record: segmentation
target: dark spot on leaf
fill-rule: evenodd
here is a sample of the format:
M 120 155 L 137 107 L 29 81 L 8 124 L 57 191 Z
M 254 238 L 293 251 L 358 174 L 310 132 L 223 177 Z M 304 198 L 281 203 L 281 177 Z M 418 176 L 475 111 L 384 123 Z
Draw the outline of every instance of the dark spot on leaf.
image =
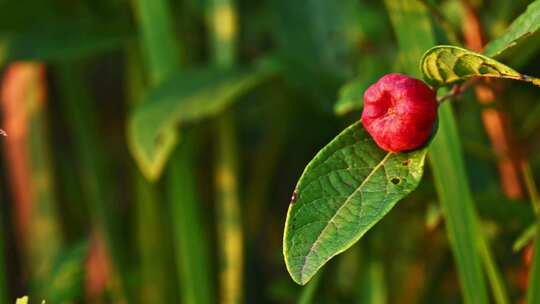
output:
M 398 177 L 393 177 L 392 179 L 391 177 L 391 182 L 396 185 L 398 185 L 401 181 L 402 180 Z
M 408 158 L 407 160 L 405 160 L 402 162 L 402 166 L 408 166 L 410 164 L 410 160 Z
M 293 192 L 293 193 L 290 200 L 292 201 L 289 203 L 294 204 L 296 202 L 298 194 L 297 196 L 297 191 L 296 188 Z
M 164 140 L 162 134 L 160 134 L 156 137 L 155 137 L 154 141 L 154 145 L 157 147 L 162 145 Z

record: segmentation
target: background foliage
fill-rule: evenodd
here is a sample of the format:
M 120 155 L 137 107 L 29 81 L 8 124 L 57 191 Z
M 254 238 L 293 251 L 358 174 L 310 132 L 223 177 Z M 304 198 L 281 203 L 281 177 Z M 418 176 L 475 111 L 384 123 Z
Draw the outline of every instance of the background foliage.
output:
M 29 294 L 30 302 L 65 303 L 514 303 L 526 300 L 537 304 L 540 298 L 540 250 L 533 250 L 536 207 L 540 202 L 534 179 L 539 173 L 540 90 L 530 84 L 508 80 L 474 80 L 463 92 L 440 108 L 439 131 L 428 151 L 424 176 L 419 186 L 351 248 L 328 263 L 306 286 L 296 285 L 287 272 L 283 256 L 282 239 L 288 205 L 305 166 L 329 141 L 360 118 L 363 90 L 386 72 L 403 72 L 421 78 L 420 61 L 424 52 L 436 45 L 449 44 L 486 54 L 511 67 L 510 79 L 522 74 L 540 76 L 539 1 L 429 0 L 295 0 L 130 0 L 0 0 L 1 117 L 7 137 L 1 137 L 0 224 L 0 303 L 14 303 L 16 298 Z M 469 70 L 481 71 L 472 63 Z

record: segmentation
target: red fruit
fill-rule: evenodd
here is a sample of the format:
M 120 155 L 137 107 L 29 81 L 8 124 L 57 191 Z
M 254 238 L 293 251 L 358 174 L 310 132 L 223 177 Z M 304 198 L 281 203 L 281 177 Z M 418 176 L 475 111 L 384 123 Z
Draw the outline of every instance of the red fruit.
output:
M 437 112 L 438 104 L 436 100 L 435 92 L 422 81 L 397 73 L 385 75 L 367 89 L 364 94 L 364 107 L 361 120 L 365 128 L 379 146 L 386 151 L 397 152 L 415 149 L 423 145 L 432 133 L 434 124 L 437 118 Z

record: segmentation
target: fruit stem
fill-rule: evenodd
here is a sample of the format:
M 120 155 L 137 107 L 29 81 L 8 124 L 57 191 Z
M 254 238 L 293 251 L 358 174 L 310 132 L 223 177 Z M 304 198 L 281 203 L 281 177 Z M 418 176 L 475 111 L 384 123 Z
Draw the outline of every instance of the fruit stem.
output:
M 479 77 L 475 77 L 468 80 L 463 83 L 464 84 L 454 85 L 452 88 L 448 93 L 436 99 L 439 105 L 441 104 L 448 99 L 456 97 L 460 95 L 466 91 L 476 83 L 479 81 Z

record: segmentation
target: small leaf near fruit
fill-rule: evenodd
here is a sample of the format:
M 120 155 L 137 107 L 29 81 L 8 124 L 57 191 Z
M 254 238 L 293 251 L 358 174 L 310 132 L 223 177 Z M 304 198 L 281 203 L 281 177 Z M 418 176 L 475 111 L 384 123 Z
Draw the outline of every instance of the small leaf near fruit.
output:
M 421 61 L 421 69 L 425 79 L 430 85 L 438 87 L 455 83 L 474 77 L 480 76 L 485 77 L 503 78 L 528 81 L 523 75 L 511 68 L 493 59 L 465 49 L 453 46 L 436 46 L 427 51 L 424 55 Z

